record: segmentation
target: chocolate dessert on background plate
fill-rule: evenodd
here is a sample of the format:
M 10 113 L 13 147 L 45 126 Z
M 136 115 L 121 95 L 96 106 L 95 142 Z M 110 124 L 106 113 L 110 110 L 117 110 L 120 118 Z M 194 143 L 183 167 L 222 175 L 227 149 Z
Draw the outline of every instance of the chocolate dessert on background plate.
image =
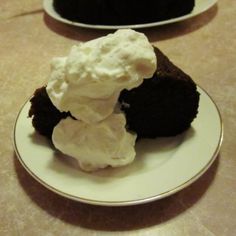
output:
M 149 23 L 166 20 L 173 18 L 179 17 L 185 15 L 189 13 L 193 10 L 195 4 L 195 0 L 147 0 L 143 1 L 129 0 L 82 0 L 54 0 L 53 5 L 55 9 L 61 17 L 65 18 L 72 21 L 89 24 L 102 25 L 119 25 L 142 24 Z

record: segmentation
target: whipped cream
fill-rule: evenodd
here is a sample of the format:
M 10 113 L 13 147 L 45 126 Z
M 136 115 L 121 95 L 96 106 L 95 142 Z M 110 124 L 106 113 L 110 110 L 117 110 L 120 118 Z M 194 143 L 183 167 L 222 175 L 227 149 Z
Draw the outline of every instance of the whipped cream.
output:
M 151 78 L 156 69 L 156 57 L 153 48 L 144 34 L 128 29 L 117 31 L 113 34 L 84 43 L 72 47 L 68 57 L 55 58 L 52 62 L 51 73 L 47 87 L 47 92 L 53 104 L 61 111 L 69 111 L 77 120 L 70 118 L 63 119 L 55 126 L 52 137 L 53 145 L 62 152 L 77 159 L 82 169 L 86 171 L 91 171 L 108 166 L 115 167 L 125 165 L 133 161 L 135 157 L 135 147 L 136 134 L 129 133 L 125 128 L 126 124 L 125 116 L 116 106 L 120 92 L 124 89 L 131 89 L 140 85 L 145 78 Z
M 145 35 L 129 29 L 119 30 L 112 34 L 93 40 L 72 47 L 68 57 L 54 59 L 52 63 L 52 70 L 47 87 L 47 92 L 53 104 L 61 111 L 70 111 L 74 117 L 88 123 L 92 123 L 100 121 L 109 116 L 113 111 L 121 90 L 126 89 L 131 89 L 138 86 L 142 83 L 144 78 L 150 78 L 156 70 L 156 57 L 152 46 L 148 41 Z
M 62 119 L 56 127 L 54 128 L 52 140 L 55 147 L 64 153 L 77 159 L 81 168 L 86 171 L 92 171 L 109 166 L 116 167 L 126 165 L 132 162 L 135 157 L 135 152 L 134 148 L 136 136 L 127 132 L 125 128 L 126 120 L 124 114 L 112 114 L 104 120 L 100 122 L 92 124 L 88 124 L 82 121 L 75 120 L 71 118 Z

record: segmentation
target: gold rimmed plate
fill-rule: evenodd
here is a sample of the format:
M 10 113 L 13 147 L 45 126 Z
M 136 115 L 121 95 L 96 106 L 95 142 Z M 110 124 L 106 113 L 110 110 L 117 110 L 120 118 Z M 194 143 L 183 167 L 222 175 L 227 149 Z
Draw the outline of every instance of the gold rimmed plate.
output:
M 146 28 L 164 25 L 168 24 L 185 20 L 191 18 L 204 12 L 211 8 L 217 1 L 218 0 L 195 0 L 195 6 L 192 12 L 183 16 L 174 18 L 167 20 L 141 24 L 123 25 L 103 25 L 87 24 L 80 22 L 71 21 L 60 16 L 56 11 L 53 6 L 53 0 L 44 0 L 43 5 L 45 12 L 50 16 L 56 20 L 70 25 L 86 28 L 99 29 L 113 29 L 130 28 L 134 29 L 141 28 Z
M 218 108 L 208 94 L 202 89 L 198 87 L 200 94 L 199 112 L 197 117 L 193 122 L 191 128 L 182 134 L 175 137 L 167 138 L 159 138 L 152 140 L 143 140 L 138 142 L 136 146 L 137 156 L 133 163 L 124 167 L 114 168 L 108 168 L 91 173 L 87 173 L 80 170 L 73 158 L 66 156 L 55 150 L 49 140 L 35 132 L 28 114 L 30 106 L 29 100 L 24 104 L 17 117 L 14 129 L 14 145 L 15 151 L 19 160 L 25 169 L 39 182 L 47 188 L 52 191 L 67 198 L 90 204 L 109 206 L 123 206 L 146 203 L 166 197 L 175 193 L 188 186 L 199 178 L 211 165 L 219 152 L 223 137 L 223 130 L 221 117 Z

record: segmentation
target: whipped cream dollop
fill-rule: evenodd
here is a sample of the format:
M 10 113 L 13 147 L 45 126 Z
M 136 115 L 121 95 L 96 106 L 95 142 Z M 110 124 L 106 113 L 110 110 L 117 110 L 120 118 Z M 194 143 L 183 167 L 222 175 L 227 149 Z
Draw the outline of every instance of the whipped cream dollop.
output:
M 144 34 L 128 29 L 124 29 L 100 38 L 73 46 L 68 57 L 53 58 L 50 77 L 46 88 L 48 95 L 55 107 L 61 111 L 69 111 L 76 120 L 71 118 L 62 119 L 55 127 L 52 136 L 52 140 L 56 148 L 62 152 L 77 159 L 82 169 L 87 171 L 91 171 L 108 166 L 121 166 L 132 162 L 135 157 L 135 147 L 136 134 L 129 133 L 126 129 L 126 122 L 124 114 L 116 106 L 120 92 L 124 89 L 131 89 L 140 85 L 145 78 L 151 78 L 156 69 L 156 57 L 152 46 Z
M 130 89 L 138 86 L 142 83 L 144 78 L 150 78 L 156 70 L 156 57 L 152 46 L 148 41 L 145 35 L 129 29 L 119 30 L 112 34 L 74 46 L 72 48 L 67 58 L 57 58 L 52 61 L 52 70 L 47 87 L 47 92 L 53 104 L 61 111 L 70 111 L 74 117 L 88 123 L 93 123 L 103 120 L 113 112 L 116 103 L 121 90 L 126 89 Z
M 134 148 L 136 136 L 126 131 L 125 127 L 126 121 L 124 114 L 112 114 L 105 119 L 103 121 L 91 124 L 69 118 L 61 120 L 59 124 L 54 128 L 52 140 L 54 144 L 58 149 L 71 156 L 77 159 L 81 168 L 86 171 L 92 171 L 109 166 L 116 167 L 126 165 L 132 162 L 135 157 L 135 152 Z

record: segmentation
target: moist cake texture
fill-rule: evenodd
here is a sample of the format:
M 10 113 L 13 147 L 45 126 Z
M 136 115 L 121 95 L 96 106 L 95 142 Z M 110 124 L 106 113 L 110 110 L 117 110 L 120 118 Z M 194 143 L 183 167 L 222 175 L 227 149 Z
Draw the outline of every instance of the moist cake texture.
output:
M 138 138 L 152 138 L 170 136 L 174 136 L 184 131 L 190 127 L 191 123 L 197 115 L 198 111 L 199 98 L 199 94 L 197 91 L 197 87 L 193 80 L 189 76 L 176 66 L 156 47 L 155 51 L 157 59 L 157 69 L 152 78 L 144 81 L 140 86 L 129 91 L 124 89 L 120 94 L 119 101 L 121 104 L 121 109 L 125 112 L 127 121 L 127 128 L 137 133 Z

